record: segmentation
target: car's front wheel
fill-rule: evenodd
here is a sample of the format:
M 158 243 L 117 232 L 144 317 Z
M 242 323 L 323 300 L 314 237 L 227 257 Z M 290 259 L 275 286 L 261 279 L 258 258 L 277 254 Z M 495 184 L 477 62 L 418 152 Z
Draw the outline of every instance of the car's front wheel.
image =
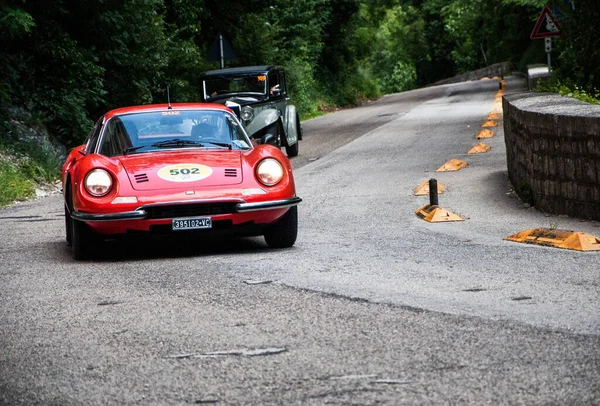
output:
M 66 191 L 67 205 L 65 208 L 65 216 L 66 236 L 67 244 L 72 247 L 73 257 L 76 260 L 82 260 L 89 257 L 94 247 L 94 244 L 97 240 L 93 232 L 89 229 L 85 223 L 73 219 L 70 213 L 72 212 L 73 208 L 72 190 L 70 182 L 68 182 Z
M 292 206 L 281 219 L 268 230 L 264 235 L 265 240 L 268 245 L 273 248 L 287 248 L 293 246 L 297 238 L 298 222 L 297 206 Z
M 297 141 L 296 143 L 291 146 L 286 146 L 286 153 L 288 157 L 296 157 L 299 153 L 299 142 Z
M 64 208 L 65 214 L 65 237 L 67 244 L 67 245 L 71 246 L 72 242 L 72 234 L 71 236 L 72 227 L 71 223 L 72 221 L 69 210 L 65 204 L 65 210 Z
M 76 260 L 83 260 L 88 259 L 91 255 L 95 246 L 96 239 L 92 231 L 87 226 L 85 223 L 77 220 L 71 219 L 71 233 L 73 258 Z

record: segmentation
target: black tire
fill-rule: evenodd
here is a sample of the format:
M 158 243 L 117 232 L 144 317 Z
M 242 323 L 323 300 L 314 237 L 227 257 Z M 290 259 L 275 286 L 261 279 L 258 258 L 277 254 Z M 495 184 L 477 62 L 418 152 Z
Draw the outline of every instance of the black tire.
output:
M 65 209 L 66 236 L 67 242 L 72 248 L 73 258 L 76 260 L 83 260 L 89 258 L 99 240 L 92 231 L 88 228 L 86 224 L 80 221 L 75 220 L 71 217 L 70 213 L 73 209 L 71 185 L 69 181 L 66 192 L 67 206 Z
M 294 145 L 290 146 L 286 146 L 286 153 L 288 157 L 296 157 L 299 153 L 299 142 L 297 141 Z
M 67 245 L 70 246 L 72 245 L 72 227 L 71 222 L 72 220 L 70 215 L 69 210 L 65 204 L 65 232 Z
M 71 220 L 71 226 L 72 246 L 73 258 L 76 260 L 83 260 L 87 259 L 91 256 L 96 240 L 94 237 L 93 232 L 89 229 L 85 223 L 72 219 Z
M 296 115 L 296 116 L 297 139 L 295 144 L 291 146 L 287 146 L 286 149 L 286 153 L 288 157 L 296 157 L 299 153 L 299 142 L 302 138 L 302 129 L 299 117 L 300 116 Z
M 70 179 L 67 179 L 67 184 L 65 192 L 65 238 L 68 246 L 72 246 L 72 223 L 71 225 L 72 219 L 70 213 L 72 210 L 72 191 Z
M 297 238 L 298 222 L 297 206 L 292 206 L 281 219 L 268 230 L 264 235 L 265 240 L 268 245 L 273 248 L 288 248 L 293 246 Z

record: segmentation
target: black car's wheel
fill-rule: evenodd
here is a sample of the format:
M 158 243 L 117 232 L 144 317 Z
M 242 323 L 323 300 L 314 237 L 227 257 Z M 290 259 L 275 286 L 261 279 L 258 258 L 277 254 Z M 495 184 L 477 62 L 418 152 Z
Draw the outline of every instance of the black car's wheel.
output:
M 286 146 L 286 153 L 288 157 L 296 157 L 299 153 L 299 142 L 297 141 L 294 145 L 290 146 Z
M 286 146 L 286 152 L 288 157 L 296 157 L 299 153 L 299 142 L 302 138 L 302 129 L 299 117 L 297 114 L 296 116 L 297 139 L 297 140 L 295 144 L 291 146 Z
M 298 222 L 297 206 L 292 206 L 281 219 L 268 230 L 264 235 L 265 240 L 268 245 L 273 248 L 287 248 L 293 246 L 297 238 Z

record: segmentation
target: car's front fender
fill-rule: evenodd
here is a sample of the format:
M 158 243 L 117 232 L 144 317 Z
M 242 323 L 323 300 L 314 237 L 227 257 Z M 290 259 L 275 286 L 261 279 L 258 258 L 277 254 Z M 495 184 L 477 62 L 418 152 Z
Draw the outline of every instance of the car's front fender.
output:
M 285 116 L 286 120 L 285 121 L 286 127 L 285 129 L 286 145 L 291 146 L 298 142 L 301 138 L 301 130 L 299 122 L 297 119 L 297 111 L 295 105 L 289 105 L 286 107 Z
M 277 122 L 280 118 L 280 112 L 276 109 L 264 109 L 257 113 L 253 120 L 245 126 L 246 131 L 250 137 L 252 137 L 263 129 Z

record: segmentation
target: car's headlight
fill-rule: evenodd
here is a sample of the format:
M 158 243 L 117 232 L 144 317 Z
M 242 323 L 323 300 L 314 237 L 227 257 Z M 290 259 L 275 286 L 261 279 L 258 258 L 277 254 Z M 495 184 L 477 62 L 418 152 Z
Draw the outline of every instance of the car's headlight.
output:
M 241 116 L 242 120 L 248 121 L 253 119 L 254 117 L 254 112 L 252 107 L 248 106 L 244 106 L 241 110 Z
M 113 183 L 112 178 L 108 172 L 102 169 L 93 169 L 86 175 L 84 183 L 85 188 L 87 192 L 96 197 L 101 197 L 106 195 L 110 192 Z
M 282 180 L 284 174 L 284 170 L 282 165 L 276 160 L 272 158 L 267 158 L 259 163 L 256 169 L 256 174 L 258 181 L 266 186 L 274 186 Z

